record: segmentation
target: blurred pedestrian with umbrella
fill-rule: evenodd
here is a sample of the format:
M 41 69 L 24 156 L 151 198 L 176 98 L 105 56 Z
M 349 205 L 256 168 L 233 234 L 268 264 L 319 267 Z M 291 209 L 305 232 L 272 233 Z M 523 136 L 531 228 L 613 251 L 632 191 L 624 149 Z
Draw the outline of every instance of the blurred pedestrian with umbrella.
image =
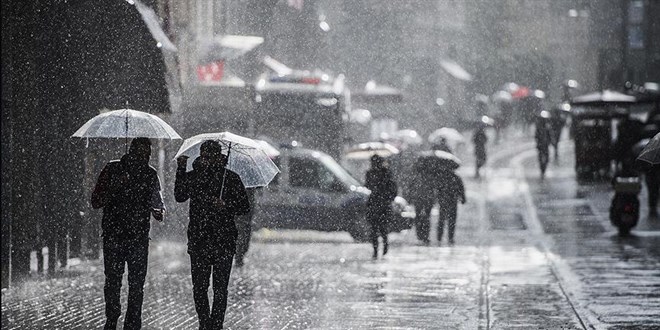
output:
M 411 202 L 415 205 L 416 215 L 416 230 L 417 238 L 425 244 L 429 244 L 430 222 L 430 214 L 433 206 L 438 199 L 438 188 L 444 185 L 440 181 L 448 176 L 444 172 L 454 170 L 460 166 L 460 160 L 451 153 L 440 150 L 421 151 L 413 167 L 414 171 L 413 181 L 412 185 L 413 189 Z
M 234 255 L 236 251 L 237 229 L 235 221 L 236 216 L 247 214 L 252 208 L 246 188 L 260 187 L 268 184 L 279 171 L 257 141 L 227 132 L 197 135 L 185 140 L 175 157 L 177 161 L 177 172 L 175 182 L 175 197 L 178 203 L 190 200 L 189 213 L 190 220 L 188 228 L 188 250 L 191 260 L 191 269 L 194 301 L 201 329 L 219 329 L 223 326 L 227 302 L 227 289 Z M 213 304 L 210 308 L 207 292 L 210 284 L 211 273 L 213 280 Z M 187 171 L 187 158 L 196 156 L 191 171 Z M 223 145 L 228 154 L 223 154 Z
M 124 327 L 128 329 L 140 328 L 143 297 L 143 288 L 147 269 L 150 225 L 149 218 L 151 214 L 157 221 L 162 221 L 165 211 L 162 199 L 160 182 L 156 170 L 149 165 L 151 150 L 151 142 L 148 138 L 161 139 L 180 139 L 179 135 L 166 123 L 158 117 L 147 113 L 128 109 L 123 109 L 102 113 L 89 120 L 74 133 L 71 137 L 126 139 L 128 152 L 120 160 L 110 161 L 104 168 L 99 176 L 91 198 L 93 208 L 103 208 L 102 228 L 104 265 L 106 278 L 104 289 L 106 305 L 106 329 L 115 329 L 121 312 L 120 297 L 121 285 L 125 264 L 128 264 L 129 282 L 129 296 Z M 128 149 L 128 138 L 133 139 Z
M 365 181 L 365 187 L 371 191 L 367 204 L 367 221 L 371 227 L 370 236 L 373 248 L 373 259 L 378 259 L 378 249 L 379 245 L 378 238 L 382 236 L 383 246 L 383 256 L 388 253 L 388 226 L 392 216 L 391 204 L 396 196 L 398 189 L 391 172 L 387 166 L 384 158 L 378 155 L 371 156 L 371 168 L 367 171 Z

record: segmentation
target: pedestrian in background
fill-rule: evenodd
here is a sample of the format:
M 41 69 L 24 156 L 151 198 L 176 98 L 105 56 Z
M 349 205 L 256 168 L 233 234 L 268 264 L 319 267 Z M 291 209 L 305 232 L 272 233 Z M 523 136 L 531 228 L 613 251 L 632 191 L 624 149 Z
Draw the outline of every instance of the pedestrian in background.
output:
M 474 151 L 476 160 L 475 177 L 478 178 L 480 177 L 480 169 L 486 162 L 487 158 L 486 149 L 486 145 L 488 138 L 485 132 L 485 125 L 479 124 L 473 135 Z
M 425 244 L 430 244 L 430 217 L 432 208 L 436 201 L 436 180 L 435 175 L 430 166 L 426 165 L 424 157 L 419 157 L 414 166 L 414 172 L 411 197 L 411 202 L 415 207 L 415 211 L 416 235 L 419 240 Z
M 378 249 L 379 245 L 378 238 L 382 236 L 383 244 L 383 255 L 387 254 L 388 250 L 388 224 L 392 216 L 391 204 L 396 196 L 398 189 L 391 172 L 387 166 L 383 157 L 376 155 L 371 157 L 371 167 L 366 174 L 365 185 L 371 192 L 367 204 L 367 220 L 371 228 L 370 235 L 373 248 L 373 259 L 378 259 Z
M 239 176 L 226 168 L 228 157 L 223 155 L 221 145 L 216 141 L 207 140 L 200 146 L 200 156 L 193 161 L 192 171 L 186 171 L 188 157 L 182 156 L 177 159 L 178 166 L 175 181 L 175 198 L 177 202 L 184 202 L 190 199 L 188 235 L 188 251 L 191 261 L 191 270 L 194 302 L 199 321 L 200 329 L 222 329 L 227 303 L 228 285 L 234 256 L 236 249 L 237 230 L 235 220 L 236 215 L 247 214 L 251 208 L 246 190 Z M 213 278 L 213 305 L 210 309 L 208 295 L 211 273 Z
M 550 119 L 550 114 L 546 111 L 542 111 L 537 117 L 535 123 L 535 138 L 539 164 L 540 167 L 541 179 L 545 178 L 545 174 L 549 161 L 549 147 L 552 141 L 552 129 Z
M 123 329 L 140 329 L 143 298 L 143 289 L 147 270 L 149 242 L 150 220 L 151 214 L 157 221 L 162 221 L 164 210 L 160 182 L 155 169 L 149 165 L 151 150 L 151 141 L 146 138 L 135 138 L 131 143 L 129 152 L 119 160 L 109 162 L 104 168 L 99 176 L 91 198 L 91 203 L 94 208 L 103 208 L 102 228 L 105 283 L 104 288 L 106 321 L 104 329 L 115 329 L 121 313 L 120 294 L 125 264 L 128 264 L 128 304 Z
M 438 245 L 442 240 L 445 224 L 447 224 L 448 234 L 448 241 L 452 246 L 454 243 L 457 214 L 457 204 L 460 200 L 461 204 L 466 204 L 466 199 L 464 185 L 462 179 L 452 170 L 448 168 L 439 171 L 437 181 L 437 195 L 439 207 L 439 212 L 437 232 Z

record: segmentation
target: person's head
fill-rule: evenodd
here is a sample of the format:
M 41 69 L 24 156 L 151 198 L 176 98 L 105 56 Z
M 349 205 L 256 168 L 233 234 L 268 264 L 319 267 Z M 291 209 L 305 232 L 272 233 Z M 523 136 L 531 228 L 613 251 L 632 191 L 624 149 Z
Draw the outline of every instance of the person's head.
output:
M 200 157 L 212 163 L 221 162 L 224 158 L 222 154 L 222 147 L 218 141 L 210 140 L 205 140 L 200 147 Z
M 129 150 L 129 155 L 141 160 L 148 162 L 151 155 L 151 141 L 147 138 L 143 137 L 133 138 Z
M 384 158 L 378 155 L 373 155 L 371 158 L 371 166 L 375 168 L 383 167 L 384 165 Z

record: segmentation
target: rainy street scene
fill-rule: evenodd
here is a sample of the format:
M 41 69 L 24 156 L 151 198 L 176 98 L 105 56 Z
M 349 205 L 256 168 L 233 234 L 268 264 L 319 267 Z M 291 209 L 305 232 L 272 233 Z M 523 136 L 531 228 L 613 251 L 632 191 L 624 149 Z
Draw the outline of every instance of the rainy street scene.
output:
M 660 0 L 273 0 L 2 0 L 2 172 L 1 329 L 578 329 L 660 329 Z

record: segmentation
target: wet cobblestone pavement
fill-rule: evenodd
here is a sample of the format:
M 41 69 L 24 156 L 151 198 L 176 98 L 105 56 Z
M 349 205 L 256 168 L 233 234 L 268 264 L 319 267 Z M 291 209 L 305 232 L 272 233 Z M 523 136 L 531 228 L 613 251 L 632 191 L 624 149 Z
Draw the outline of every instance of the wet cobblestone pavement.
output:
M 419 245 L 412 230 L 390 235 L 392 242 L 391 252 L 383 259 L 372 261 L 370 244 L 354 243 L 347 233 L 260 230 L 256 232 L 244 267 L 233 269 L 226 326 L 232 329 L 628 329 L 660 329 L 660 244 L 656 226 L 644 218 L 632 239 L 619 239 L 607 221 L 608 189 L 602 185 L 581 186 L 575 182 L 568 146 L 560 163 L 551 165 L 546 182 L 540 182 L 537 177 L 533 144 L 522 142 L 501 151 L 494 151 L 489 159 L 491 166 L 480 181 L 471 178 L 472 170 L 469 166 L 461 169 L 468 191 L 468 203 L 460 208 L 456 246 L 449 246 L 433 241 L 430 246 Z M 103 272 L 101 261 L 86 261 L 49 279 L 36 277 L 2 292 L 2 329 L 100 329 L 104 323 Z M 148 329 L 197 329 L 197 321 L 192 299 L 189 260 L 182 242 L 154 241 L 151 247 L 143 313 L 143 328 Z M 126 307 L 126 288 L 124 283 L 121 306 Z

